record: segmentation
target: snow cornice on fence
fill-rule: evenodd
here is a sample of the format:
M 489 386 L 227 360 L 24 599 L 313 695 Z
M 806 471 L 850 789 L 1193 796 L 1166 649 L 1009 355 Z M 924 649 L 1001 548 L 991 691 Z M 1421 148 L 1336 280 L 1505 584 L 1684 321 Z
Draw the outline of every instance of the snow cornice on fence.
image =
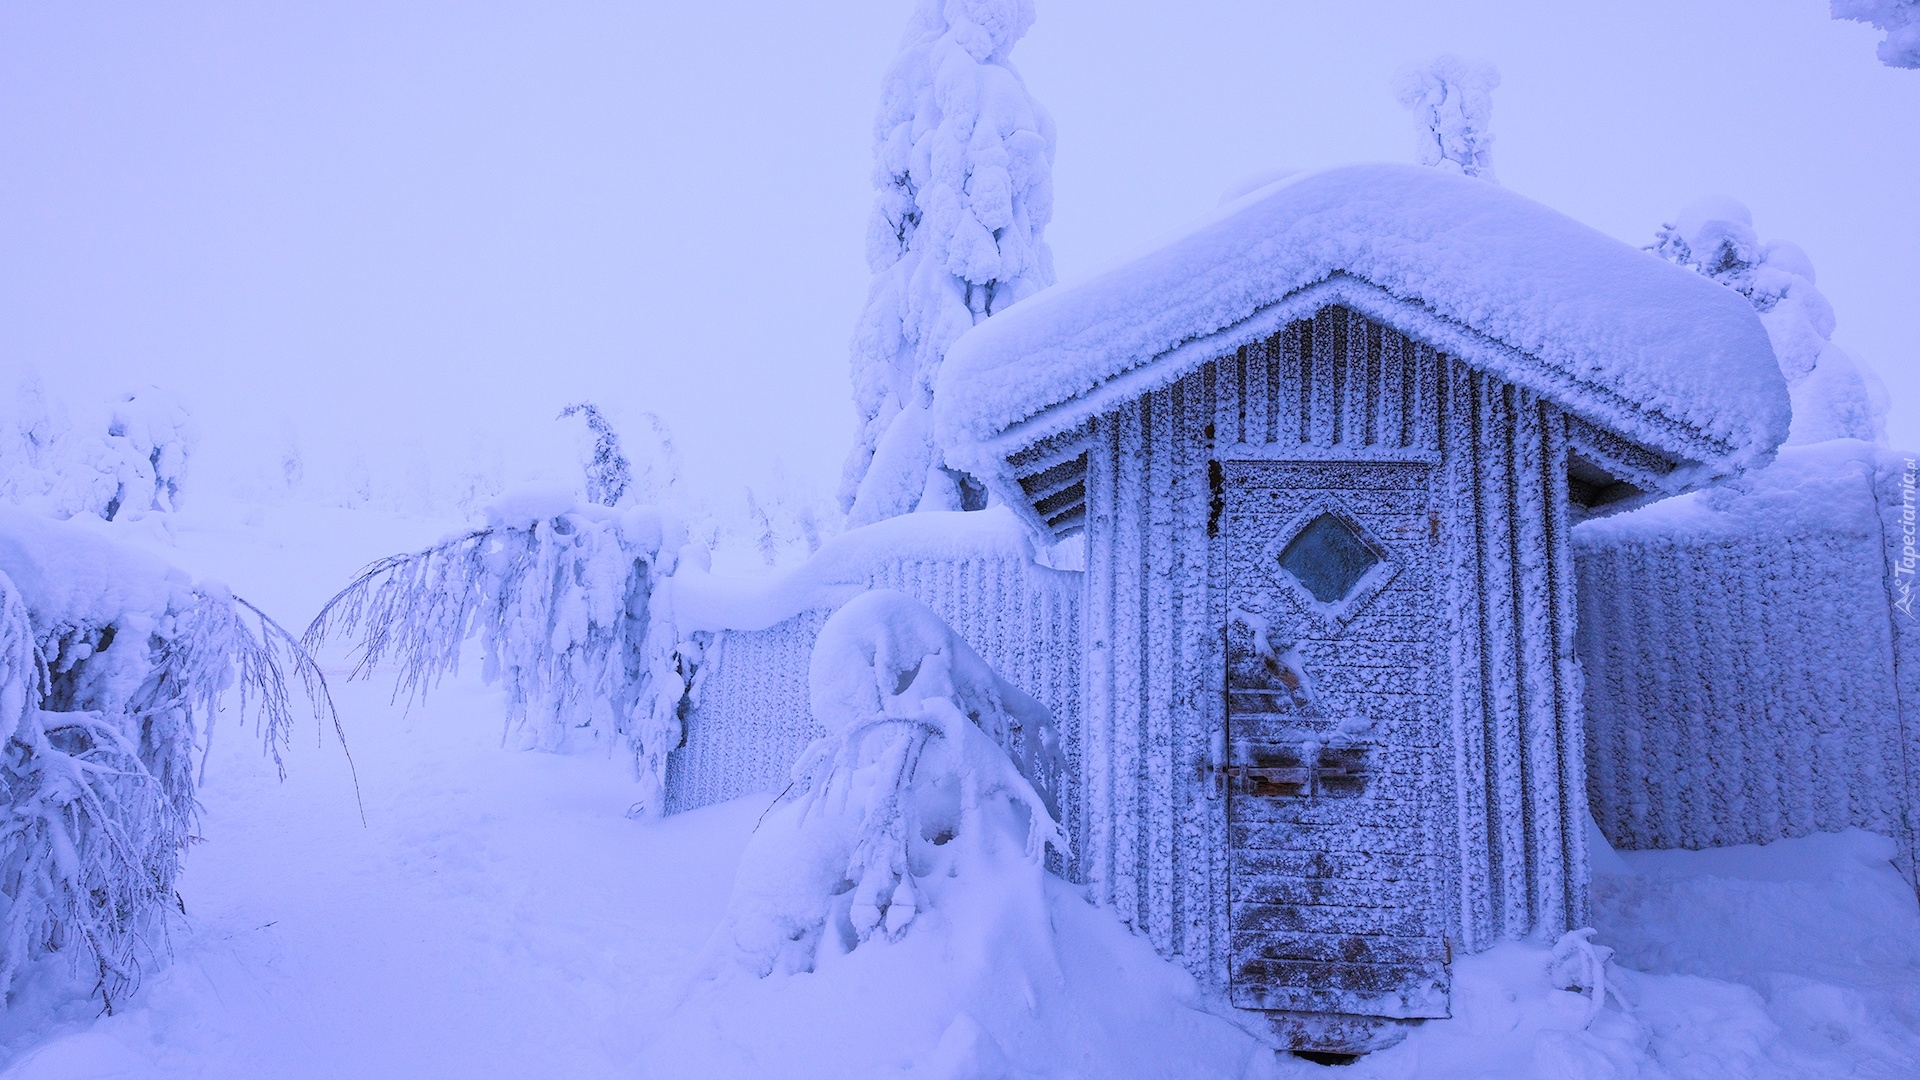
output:
M 1748 303 L 1727 289 L 1495 185 L 1416 166 L 1360 165 L 1292 177 L 1233 201 L 1186 235 L 1077 284 L 1050 289 L 977 326 L 953 345 L 935 393 L 936 431 L 953 463 L 981 475 L 1015 506 L 1033 506 L 1033 463 L 1011 468 L 1010 457 L 1070 459 L 1072 432 L 1121 404 L 1334 304 L 1351 308 L 1509 383 L 1533 390 L 1590 425 L 1667 460 L 1674 467 L 1659 489 L 1668 494 L 1765 461 L 1786 435 L 1790 417 L 1786 388 L 1764 328 Z

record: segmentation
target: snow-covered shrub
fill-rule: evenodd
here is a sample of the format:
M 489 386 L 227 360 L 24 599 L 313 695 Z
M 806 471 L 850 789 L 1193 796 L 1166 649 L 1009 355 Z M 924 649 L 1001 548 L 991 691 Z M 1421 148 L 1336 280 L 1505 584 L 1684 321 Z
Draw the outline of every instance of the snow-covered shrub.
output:
M 0 498 L 13 505 L 61 517 L 83 512 L 101 513 L 119 489 L 111 474 L 99 466 L 105 459 L 105 446 L 79 435 L 66 408 L 48 396 L 37 377 L 28 376 L 0 407 Z
M 874 589 L 846 603 L 824 626 L 817 640 L 809 674 L 812 710 L 827 733 L 810 746 L 793 769 L 793 785 L 760 823 L 742 858 L 729 908 L 707 949 L 709 971 L 735 963 L 759 975 L 812 970 L 823 948 L 847 953 L 875 936 L 899 939 L 919 914 L 936 906 L 948 879 L 987 874 L 1016 852 L 1020 863 L 1038 871 L 1047 846 L 1066 849 L 1058 818 L 1061 747 L 1048 710 L 998 676 L 932 612 L 900 592 Z
M 242 710 L 257 704 L 258 729 L 277 764 L 292 727 L 290 673 L 297 675 L 320 716 L 332 714 L 318 670 L 293 638 L 263 614 L 216 583 L 196 584 L 170 566 L 97 535 L 80 520 L 62 522 L 0 512 L 0 733 L 7 735 L 0 756 L 0 903 L 0 996 L 9 991 L 24 965 L 47 953 L 64 953 L 87 971 L 108 1010 L 138 978 L 141 958 L 164 948 L 164 914 L 178 903 L 173 887 L 197 815 L 193 754 L 206 745 L 211 718 L 224 692 L 238 686 Z
M 920 0 L 895 62 L 885 76 L 875 129 L 874 204 L 867 237 L 867 258 L 874 277 L 853 341 L 852 372 L 860 428 L 843 476 L 840 499 L 855 526 L 915 510 L 973 508 L 961 477 L 948 470 L 933 438 L 929 410 L 935 378 L 950 344 L 973 325 L 1053 282 L 1052 254 L 1041 236 L 1052 212 L 1051 166 L 1055 141 L 1052 119 L 1029 95 L 1007 56 L 1034 21 L 1032 0 Z
M 648 507 L 619 510 L 577 502 L 567 493 L 531 493 L 505 498 L 487 511 L 486 525 L 413 553 L 374 562 L 324 607 L 304 635 L 310 648 L 338 634 L 354 638 L 361 653 L 355 674 L 366 676 L 385 659 L 395 662 L 402 691 L 421 693 L 458 668 L 465 641 L 477 634 L 483 647 L 483 676 L 506 689 L 509 731 L 518 731 L 531 747 L 556 751 L 623 745 L 635 755 L 645 812 L 660 813 L 666 756 L 680 741 L 706 635 L 679 638 L 661 580 L 674 572 L 687 532 L 675 518 Z
M 1842 438 L 1882 441 L 1890 399 L 1873 369 L 1830 341 L 1836 323 L 1833 307 L 1815 285 L 1815 272 L 1809 257 L 1797 244 L 1779 240 L 1762 243 L 1753 228 L 1750 210 L 1736 200 L 1718 196 L 1701 199 L 1685 207 L 1672 223 L 1662 226 L 1650 251 L 1737 290 L 1753 304 L 1767 330 L 1789 388 L 1793 414 L 1788 444 L 1803 444 Z
M 1625 1008 L 1629 1008 L 1616 986 L 1608 981 L 1608 967 L 1615 950 L 1594 943 L 1595 928 L 1584 927 L 1567 932 L 1559 938 L 1552 950 L 1549 975 L 1556 988 L 1584 994 L 1589 1000 L 1586 1022 L 1589 1027 L 1599 1015 L 1610 993 Z
M 1495 182 L 1491 156 L 1491 92 L 1499 86 L 1499 74 L 1491 64 L 1469 62 L 1451 54 L 1439 56 L 1425 66 L 1404 68 L 1396 77 L 1395 90 L 1399 102 L 1414 113 L 1417 128 L 1416 151 L 1419 163 Z
M 1920 0 L 1831 0 L 1831 13 L 1834 18 L 1862 22 L 1888 33 L 1877 49 L 1878 58 L 1887 66 L 1914 69 L 1920 67 Z

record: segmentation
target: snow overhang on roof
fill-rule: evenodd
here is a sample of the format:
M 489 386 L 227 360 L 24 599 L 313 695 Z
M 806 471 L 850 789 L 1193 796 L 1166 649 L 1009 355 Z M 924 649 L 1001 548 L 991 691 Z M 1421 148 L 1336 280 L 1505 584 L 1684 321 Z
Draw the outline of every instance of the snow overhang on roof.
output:
M 1343 304 L 1503 380 L 1537 391 L 1627 454 L 1643 449 L 1672 466 L 1661 493 L 1671 493 L 1764 461 L 1786 436 L 1790 417 L 1787 391 L 1764 328 L 1750 304 L 1737 293 L 1493 184 L 1418 166 L 1362 164 L 1283 180 L 1232 202 L 1185 236 L 1077 284 L 1047 290 L 974 327 L 950 348 L 934 393 L 936 432 L 950 463 L 976 473 L 1055 535 L 1073 531 L 1034 506 L 1059 497 L 1043 474 L 1069 468 L 1073 434 L 1104 413 L 1331 304 Z

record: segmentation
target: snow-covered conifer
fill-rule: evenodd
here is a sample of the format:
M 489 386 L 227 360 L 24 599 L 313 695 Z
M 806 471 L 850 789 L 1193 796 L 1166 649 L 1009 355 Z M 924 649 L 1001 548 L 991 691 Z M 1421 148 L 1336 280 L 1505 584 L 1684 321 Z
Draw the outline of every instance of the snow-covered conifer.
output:
M 1873 369 L 1830 341 L 1836 323 L 1832 306 L 1814 284 L 1815 270 L 1806 253 L 1796 244 L 1779 240 L 1762 243 L 1753 228 L 1750 210 L 1736 200 L 1715 195 L 1687 205 L 1672 223 L 1662 226 L 1648 251 L 1716 280 L 1741 293 L 1754 305 L 1768 333 L 1789 390 L 1793 414 L 1788 444 L 1803 444 L 1837 438 L 1883 440 L 1889 399 Z
M 61 518 L 87 512 L 108 520 L 177 509 L 197 434 L 190 413 L 176 399 L 157 388 L 146 387 L 116 396 L 100 411 L 75 422 L 64 406 L 50 399 L 36 378 L 28 377 L 0 411 L 0 497 L 15 505 Z
M 106 441 L 109 448 L 109 463 L 119 488 L 102 517 L 111 520 L 124 509 L 171 511 L 178 508 L 189 457 L 197 440 L 191 414 L 174 397 L 150 385 L 121 395 L 111 405 Z
M 670 427 L 657 413 L 649 411 L 641 414 L 652 443 L 651 449 L 639 454 L 631 492 L 633 504 L 645 506 L 663 506 L 671 503 L 680 480 L 680 462 Z
M 1831 13 L 1834 18 L 1866 23 L 1888 33 L 1877 49 L 1878 58 L 1887 66 L 1914 69 L 1920 68 L 1920 0 L 1831 0 Z
M 929 409 L 935 377 L 950 344 L 971 326 L 1053 282 L 1052 256 L 1041 234 L 1051 217 L 1054 129 L 1049 115 L 1030 97 L 1007 56 L 1033 22 L 1033 0 L 920 0 L 896 60 L 885 76 L 875 131 L 874 198 L 866 254 L 874 276 L 852 347 L 852 375 L 861 428 L 844 472 L 840 500 L 854 526 L 921 509 L 960 509 L 974 500 L 934 445 Z
M 596 504 L 609 507 L 617 505 L 627 492 L 632 480 L 631 465 L 622 450 L 618 433 L 595 405 L 588 401 L 567 406 L 560 414 L 561 420 L 579 414 L 595 438 L 591 456 L 585 467 L 588 500 Z
M 1495 182 L 1491 155 L 1491 93 L 1500 84 L 1497 70 L 1490 64 L 1471 62 L 1450 54 L 1439 56 L 1427 65 L 1404 67 L 1395 80 L 1395 91 L 1400 103 L 1414 113 L 1417 129 L 1416 150 L 1420 163 Z

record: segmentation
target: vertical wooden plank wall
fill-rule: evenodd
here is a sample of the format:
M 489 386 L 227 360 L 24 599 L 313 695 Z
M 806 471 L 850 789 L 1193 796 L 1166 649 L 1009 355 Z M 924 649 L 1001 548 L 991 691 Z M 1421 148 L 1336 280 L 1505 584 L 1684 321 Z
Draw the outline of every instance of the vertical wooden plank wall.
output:
M 1898 839 L 1903 871 L 1920 890 L 1920 549 L 1920 490 L 1920 453 L 1882 451 L 1876 455 L 1874 476 L 1876 501 L 1882 523 L 1883 548 L 1885 555 L 1883 582 L 1890 601 L 1889 620 L 1892 630 L 1895 706 L 1899 714 L 1900 774 L 1897 785 L 1890 785 L 1901 803 Z
M 1220 806 L 1205 796 L 1205 766 L 1223 720 L 1223 674 L 1206 539 L 1210 500 L 1208 431 L 1213 420 L 1215 371 L 1209 366 L 1101 421 L 1089 462 L 1088 590 L 1083 611 L 1088 663 L 1082 706 L 1084 820 L 1088 823 L 1084 876 L 1096 895 L 1148 936 L 1161 952 L 1207 961 L 1216 953 L 1210 938 L 1224 921 Z
M 1584 922 L 1589 878 L 1585 842 L 1584 731 L 1575 652 L 1576 615 L 1566 477 L 1565 417 L 1539 397 L 1448 361 L 1441 388 L 1447 487 L 1455 509 L 1447 523 L 1455 575 L 1450 592 L 1450 656 L 1459 887 L 1457 933 L 1466 951 L 1478 951 L 1506 938 L 1557 935 Z

